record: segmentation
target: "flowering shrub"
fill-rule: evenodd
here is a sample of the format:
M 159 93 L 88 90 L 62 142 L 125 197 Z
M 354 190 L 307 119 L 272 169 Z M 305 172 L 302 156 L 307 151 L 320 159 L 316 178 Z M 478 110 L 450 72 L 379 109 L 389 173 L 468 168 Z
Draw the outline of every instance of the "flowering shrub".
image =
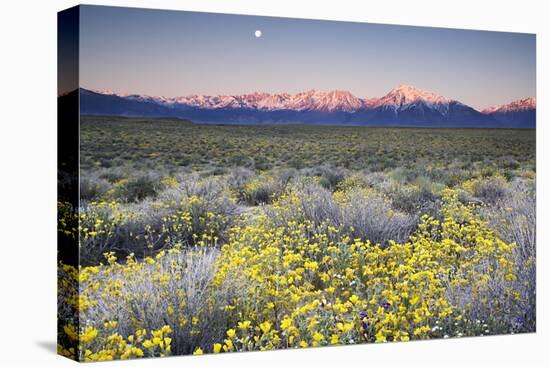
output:
M 535 130 L 407 129 L 295 125 L 273 126 L 195 124 L 183 121 L 81 116 L 80 127 L 79 183 L 60 180 L 60 187 L 79 185 L 79 199 L 61 196 L 58 206 L 59 263 L 58 270 L 58 349 L 61 354 L 84 361 L 304 347 L 413 340 L 534 331 L 536 322 L 535 169 Z
M 260 205 L 270 203 L 274 201 L 276 195 L 282 191 L 281 185 L 277 182 L 273 176 L 263 174 L 247 182 L 241 190 L 236 193 L 239 199 L 250 205 Z
M 233 222 L 237 214 L 235 203 L 222 192 L 219 196 L 208 198 L 196 195 L 165 196 L 161 200 L 131 205 L 125 205 L 115 201 L 91 202 L 81 209 L 79 214 L 70 211 L 67 205 L 60 206 L 59 230 L 64 234 L 78 237 L 80 248 L 80 263 L 86 265 L 97 264 L 102 258 L 102 253 L 114 251 L 118 256 L 125 256 L 132 253 L 141 258 L 167 248 L 171 248 L 176 244 L 194 245 L 209 240 L 213 245 L 224 236 L 226 230 Z
M 222 284 L 224 277 L 238 278 L 240 283 L 249 285 L 248 296 L 234 300 L 232 307 L 235 323 L 240 317 L 256 326 L 249 341 L 244 335 L 236 341 L 246 341 L 240 344 L 231 343 L 239 350 L 362 342 L 420 339 L 438 336 L 476 334 L 469 330 L 462 330 L 457 322 L 465 318 L 471 305 L 464 306 L 450 302 L 448 292 L 454 287 L 470 286 L 477 291 L 472 296 L 474 302 L 485 297 L 491 290 L 487 283 L 490 278 L 506 284 L 514 280 L 510 258 L 512 246 L 499 240 L 475 217 L 470 209 L 459 203 L 454 192 L 448 189 L 444 196 L 443 211 L 445 218 L 442 222 L 428 216 L 423 217 L 416 234 L 406 243 L 391 242 L 389 246 L 382 246 L 343 236 L 332 236 L 339 232 L 339 228 L 328 228 L 327 233 L 310 234 L 307 224 L 294 222 L 285 227 L 270 227 L 265 221 L 235 230 L 231 243 L 222 247 L 221 265 L 215 279 L 216 284 Z M 269 321 L 271 331 L 262 330 L 261 325 Z M 505 296 L 512 299 L 513 295 L 510 289 Z M 495 302 L 503 305 L 503 298 Z
M 410 237 L 401 241 L 372 242 L 356 233 L 342 212 L 348 203 L 370 195 L 367 189 L 345 188 L 334 193 L 324 192 L 320 198 L 299 195 L 304 186 L 298 185 L 279 198 L 268 210 L 241 217 L 228 230 L 224 242 L 217 239 L 216 214 L 200 210 L 200 198 L 190 197 L 180 209 L 163 217 L 162 231 L 167 246 L 138 259 L 131 253 L 122 262 L 114 251 L 105 251 L 103 264 L 81 267 L 59 264 L 59 300 L 60 304 L 59 349 L 61 354 L 86 361 L 178 354 L 198 354 L 373 342 L 402 341 L 466 335 L 481 335 L 514 331 L 513 319 L 518 315 L 499 316 L 518 308 L 512 306 L 519 301 L 515 244 L 501 241 L 477 213 L 477 207 L 461 203 L 456 190 L 443 189 L 438 219 L 424 214 Z M 81 242 L 110 235 L 120 227 L 112 220 L 128 214 L 112 209 L 109 222 L 96 211 L 80 218 Z M 197 241 L 184 243 L 176 241 L 188 233 Z

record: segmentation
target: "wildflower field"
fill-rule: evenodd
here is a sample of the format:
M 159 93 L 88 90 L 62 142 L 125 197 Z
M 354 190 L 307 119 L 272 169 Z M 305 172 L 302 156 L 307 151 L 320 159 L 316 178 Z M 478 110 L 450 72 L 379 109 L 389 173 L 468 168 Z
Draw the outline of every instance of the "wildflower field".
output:
M 433 129 L 406 129 L 293 125 L 265 126 L 196 125 L 186 121 L 161 119 L 153 120 L 85 116 L 81 118 L 80 206 L 59 202 L 59 243 L 78 243 L 80 256 L 76 263 L 60 254 L 58 300 L 59 306 L 58 353 L 82 361 L 92 361 L 187 354 L 216 353 L 535 332 L 535 201 L 535 130 Z

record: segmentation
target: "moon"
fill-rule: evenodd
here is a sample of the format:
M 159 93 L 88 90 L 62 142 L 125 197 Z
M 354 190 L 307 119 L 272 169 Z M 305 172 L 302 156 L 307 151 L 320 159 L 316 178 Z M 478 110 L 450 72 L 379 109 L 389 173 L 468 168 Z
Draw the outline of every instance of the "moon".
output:
M 260 38 L 262 35 L 262 34 L 261 30 L 256 30 L 255 33 L 254 32 L 256 38 Z

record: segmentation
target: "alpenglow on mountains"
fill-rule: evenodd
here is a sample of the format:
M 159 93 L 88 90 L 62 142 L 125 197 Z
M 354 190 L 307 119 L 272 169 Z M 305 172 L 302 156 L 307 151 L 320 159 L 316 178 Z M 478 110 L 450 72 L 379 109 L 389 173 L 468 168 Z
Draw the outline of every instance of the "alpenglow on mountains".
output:
M 346 91 L 323 92 L 312 90 L 295 94 L 282 93 L 278 94 L 260 93 L 215 96 L 193 95 L 178 97 L 158 97 L 130 94 L 118 94 L 108 91 L 96 91 L 80 88 L 80 113 L 90 115 L 107 115 L 149 117 L 174 117 L 183 118 L 202 123 L 248 124 L 276 124 L 291 123 L 381 126 L 456 127 L 483 128 L 504 127 L 517 128 L 534 128 L 536 117 L 536 102 L 534 98 L 528 98 L 479 111 L 458 101 L 407 85 L 400 85 L 381 98 L 361 99 Z

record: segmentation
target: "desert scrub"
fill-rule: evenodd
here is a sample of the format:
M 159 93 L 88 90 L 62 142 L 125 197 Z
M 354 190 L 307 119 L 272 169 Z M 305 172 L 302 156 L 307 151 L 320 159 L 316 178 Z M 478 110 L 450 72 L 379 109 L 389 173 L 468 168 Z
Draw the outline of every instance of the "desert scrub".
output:
M 173 120 L 158 121 L 83 116 L 81 123 L 83 198 L 79 207 L 59 202 L 60 247 L 80 241 L 81 266 L 63 261 L 59 266 L 59 352 L 84 361 L 181 354 L 194 354 L 452 337 L 535 331 L 535 133 L 527 130 L 439 129 L 403 129 L 321 126 L 227 126 L 199 125 Z
M 225 320 L 223 311 L 228 302 L 223 290 L 213 290 L 211 280 L 214 274 L 217 250 L 208 248 L 187 250 L 177 247 L 138 262 L 133 256 L 128 256 L 124 262 L 118 262 L 113 252 L 105 254 L 106 264 L 82 268 L 78 271 L 68 266 L 60 266 L 60 278 L 68 282 L 72 280 L 79 282 L 81 293 L 76 296 L 69 285 L 61 287 L 61 296 L 68 313 L 77 312 L 81 321 L 79 331 L 70 322 L 60 327 L 61 349 L 65 355 L 73 346 L 71 342 L 78 338 L 81 347 L 76 350 L 78 360 L 95 360 L 150 356 L 163 356 L 171 353 L 180 354 L 190 354 L 195 346 L 221 338 L 225 331 Z M 116 340 L 116 349 L 111 343 Z
M 114 188 L 112 186 L 107 180 L 100 178 L 94 178 L 96 177 L 88 178 L 84 177 L 80 179 L 80 196 L 81 200 L 92 201 L 101 199 L 101 197 Z
M 116 195 L 120 200 L 128 202 L 137 202 L 149 197 L 155 197 L 161 189 L 163 185 L 160 178 L 146 175 L 134 178 L 133 178 L 125 182 L 121 185 L 119 185 Z
M 395 186 L 394 190 L 393 190 L 388 193 L 391 199 L 393 207 L 399 210 L 407 213 L 413 215 L 420 213 L 429 213 L 435 216 L 437 196 L 432 191 L 431 185 L 429 186 L 422 186 L 412 184 L 414 185 Z
M 277 196 L 284 190 L 284 185 L 271 175 L 263 174 L 247 182 L 244 186 L 241 192 L 237 193 L 240 199 L 249 205 L 257 205 L 268 204 L 275 200 Z
M 336 187 L 339 191 L 349 191 L 355 189 L 365 189 L 369 187 L 367 179 L 360 175 L 356 174 L 347 177 L 339 182 Z
M 91 202 L 81 208 L 78 217 L 78 234 L 80 250 L 80 262 L 84 265 L 98 264 L 103 258 L 103 253 L 111 251 L 122 257 L 132 253 L 139 258 L 153 255 L 159 251 L 170 248 L 177 244 L 193 246 L 206 241 L 215 247 L 218 240 L 226 238 L 226 232 L 238 218 L 238 208 L 227 192 L 222 190 L 216 191 L 212 186 L 190 185 L 164 192 L 159 200 L 130 204 L 113 201 Z
M 306 176 L 310 176 L 319 177 L 318 183 L 323 187 L 332 191 L 334 191 L 339 183 L 345 178 L 347 173 L 345 169 L 340 168 L 326 165 L 318 166 L 317 167 L 301 169 L 301 173 Z
M 534 190 L 530 185 L 518 182 L 514 191 L 496 205 L 482 208 L 481 214 L 488 224 L 502 239 L 516 244 L 512 253 L 514 260 L 516 279 L 512 286 L 516 297 L 513 303 L 505 305 L 508 312 L 515 315 L 514 326 L 515 330 L 521 332 L 535 330 L 536 322 L 536 198 Z
M 215 168 L 244 167 L 262 170 L 266 168 L 308 168 L 320 166 L 330 166 L 339 169 L 383 171 L 401 166 L 410 173 L 421 172 L 421 167 L 428 161 L 444 175 L 433 175 L 434 180 L 445 180 L 444 174 L 448 167 L 456 162 L 460 162 L 459 170 L 472 171 L 476 162 L 482 166 L 493 166 L 500 170 L 509 171 L 518 164 L 522 167 L 534 167 L 535 149 L 535 130 L 481 129 L 405 129 L 343 126 L 271 125 L 226 126 L 193 124 L 185 121 L 164 119 L 139 119 L 92 116 L 83 116 L 81 120 L 81 167 L 86 170 L 116 171 L 130 162 L 135 170 L 155 170 L 160 167 L 173 168 L 192 168 L 196 170 L 211 170 Z
M 490 290 L 486 280 L 489 263 L 493 265 L 490 276 L 504 283 L 513 281 L 511 253 L 512 246 L 499 240 L 476 218 L 471 210 L 459 203 L 454 192 L 446 191 L 444 198 L 445 221 L 441 222 L 427 216 L 423 217 L 417 233 L 407 242 L 380 246 L 338 234 L 338 229 L 329 227 L 328 232 L 311 235 L 310 230 L 313 225 L 308 222 L 289 222 L 287 228 L 271 225 L 267 217 L 252 226 L 236 229 L 230 244 L 223 246 L 219 269 L 214 281 L 221 286 L 227 280 L 243 285 L 248 284 L 249 297 L 235 299 L 232 308 L 235 323 L 228 331 L 228 337 L 211 351 L 223 351 L 299 347 L 333 344 L 416 339 L 447 336 L 475 335 L 479 330 L 461 328 L 467 315 L 468 306 L 454 304 L 447 298 L 448 285 L 475 285 L 479 291 L 471 296 L 476 300 Z
M 351 236 L 368 240 L 373 243 L 387 245 L 392 241 L 397 242 L 401 242 L 406 241 L 414 229 L 417 222 L 417 218 L 392 208 L 390 200 L 372 190 L 359 190 L 355 189 L 340 195 L 343 199 L 343 222 L 344 228 L 348 229 Z
M 488 204 L 494 204 L 498 201 L 502 200 L 510 191 L 508 183 L 505 178 L 499 175 L 495 175 L 490 177 L 483 177 L 466 181 L 463 185 L 464 188 L 477 198 Z
M 336 228 L 339 233 L 346 234 L 353 238 L 358 238 L 371 241 L 373 243 L 387 244 L 389 240 L 400 241 L 405 241 L 414 229 L 417 219 L 392 208 L 390 201 L 381 194 L 372 189 L 361 189 L 362 185 L 345 185 L 347 191 L 338 190 L 333 193 L 322 187 L 315 181 L 306 177 L 300 183 L 290 186 L 285 194 L 269 208 L 265 209 L 267 214 L 276 226 L 287 227 L 289 222 L 308 223 L 308 229 L 312 234 L 327 233 L 329 228 Z M 342 183 L 356 181 L 346 179 Z
M 105 253 L 105 264 L 79 268 L 60 264 L 60 302 L 65 305 L 67 324 L 59 327 L 60 350 L 83 360 L 137 357 L 150 355 L 218 353 L 222 352 L 423 339 L 450 336 L 481 335 L 527 330 L 517 328 L 517 315 L 510 306 L 519 302 L 515 287 L 518 277 L 516 244 L 501 241 L 480 217 L 476 205 L 462 205 L 455 190 L 442 191 L 441 220 L 424 215 L 410 237 L 400 242 L 375 243 L 355 236 L 340 226 L 315 222 L 315 216 L 305 214 L 297 191 L 292 191 L 272 205 L 277 215 L 261 214 L 230 229 L 228 238 L 218 251 L 206 240 L 193 249 L 177 245 L 140 261 L 132 255 L 120 262 L 112 251 Z M 354 195 L 370 196 L 356 189 L 346 193 L 323 193 L 317 206 L 327 205 L 323 200 L 331 200 L 339 206 L 347 200 L 359 201 Z M 72 325 L 70 315 L 75 312 L 84 320 L 77 331 Z M 76 295 L 69 290 L 76 280 L 82 293 Z M 74 350 L 74 338 L 78 338 L 81 348 Z M 310 190 L 326 190 L 314 185 Z

